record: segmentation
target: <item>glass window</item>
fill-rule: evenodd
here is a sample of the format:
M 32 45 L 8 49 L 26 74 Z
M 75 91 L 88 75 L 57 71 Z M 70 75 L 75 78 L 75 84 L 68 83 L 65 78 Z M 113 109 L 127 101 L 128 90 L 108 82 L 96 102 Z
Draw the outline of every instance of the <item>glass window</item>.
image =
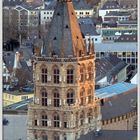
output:
M 59 107 L 60 105 L 60 96 L 57 90 L 55 90 L 54 93 L 54 107 Z
M 88 116 L 88 123 L 91 123 L 92 117 L 92 109 L 89 109 L 87 116 Z
M 84 123 L 84 112 L 82 111 L 80 115 L 80 125 L 82 126 Z
M 93 64 L 91 62 L 88 66 L 88 80 L 93 80 Z
M 85 75 L 86 77 L 85 72 L 85 66 L 83 65 L 81 66 L 80 67 L 80 82 L 84 82 L 85 80 Z
M 42 83 L 47 83 L 47 69 L 46 68 L 42 68 L 42 72 L 41 76 L 42 80 Z
M 47 122 L 47 115 L 42 115 L 42 126 L 47 126 L 48 125 Z
M 54 140 L 60 140 L 60 137 L 57 135 L 55 135 L 54 138 Z
M 92 103 L 92 88 L 91 86 L 88 90 L 88 102 L 89 104 Z
M 48 136 L 47 135 L 43 135 L 42 138 L 42 140 L 48 140 Z
M 54 68 L 54 82 L 55 84 L 59 84 L 59 73 L 60 75 L 59 70 L 58 68 Z
M 67 104 L 69 105 L 74 103 L 74 91 L 73 90 L 69 90 L 67 94 Z
M 54 116 L 54 127 L 59 127 L 60 123 L 59 116 L 60 115 L 56 114 Z
M 84 88 L 82 88 L 80 94 L 80 102 L 81 100 L 80 105 L 84 105 L 85 101 L 85 92 Z
M 43 89 L 41 93 L 42 95 L 42 106 L 47 106 L 47 93 L 45 89 L 44 90 Z
M 74 81 L 74 72 L 73 68 L 68 68 L 67 71 L 67 82 L 68 84 L 72 84 Z

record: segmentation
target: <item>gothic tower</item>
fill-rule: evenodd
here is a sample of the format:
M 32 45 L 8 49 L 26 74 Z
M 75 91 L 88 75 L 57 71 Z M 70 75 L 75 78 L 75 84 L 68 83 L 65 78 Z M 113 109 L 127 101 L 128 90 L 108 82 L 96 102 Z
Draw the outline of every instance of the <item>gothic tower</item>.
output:
M 71 0 L 58 0 L 54 14 L 51 24 L 50 30 L 46 37 L 44 42 L 43 49 L 38 45 L 35 50 L 36 53 L 34 57 L 33 67 L 35 90 L 34 101 L 28 107 L 28 140 L 77 140 L 81 134 L 86 134 L 93 130 L 99 130 L 101 126 L 101 121 L 100 106 L 98 101 L 95 97 L 95 63 L 94 44 L 91 42 L 87 49 L 84 39 L 83 40 L 79 25 L 77 21 L 72 2 Z

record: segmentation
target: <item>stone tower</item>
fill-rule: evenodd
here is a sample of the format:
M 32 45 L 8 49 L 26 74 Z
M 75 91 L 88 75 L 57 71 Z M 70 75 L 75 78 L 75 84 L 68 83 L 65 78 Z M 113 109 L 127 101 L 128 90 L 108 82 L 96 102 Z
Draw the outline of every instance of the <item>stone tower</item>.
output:
M 86 134 L 93 130 L 98 131 L 101 127 L 101 122 L 100 105 L 98 101 L 95 97 L 95 63 L 94 44 L 91 42 L 87 49 L 84 39 L 83 40 L 79 25 L 77 21 L 72 2 L 71 0 L 58 0 L 54 14 L 51 24 L 50 30 L 46 37 L 44 42 L 43 49 L 39 46 L 37 47 L 34 58 L 33 67 L 35 89 L 34 102 L 28 106 L 28 140 L 77 140 L 81 134 Z

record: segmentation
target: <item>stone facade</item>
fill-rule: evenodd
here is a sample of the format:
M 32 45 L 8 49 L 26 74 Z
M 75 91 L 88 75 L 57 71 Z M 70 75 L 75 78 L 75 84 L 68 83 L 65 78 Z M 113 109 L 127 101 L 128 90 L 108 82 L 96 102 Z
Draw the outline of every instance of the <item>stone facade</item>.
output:
M 52 61 L 48 62 L 44 60 L 45 61 L 37 61 L 39 60 L 34 61 L 34 67 L 35 89 L 35 98 L 34 102 L 29 106 L 29 110 L 28 114 L 29 118 L 28 126 L 29 126 L 29 139 L 34 139 L 37 134 L 37 139 L 41 138 L 42 134 L 47 134 L 49 140 L 53 140 L 54 133 L 59 135 L 61 140 L 64 135 L 67 137 L 67 140 L 74 140 L 80 136 L 81 134 L 89 132 L 89 131 L 98 129 L 97 126 L 100 130 L 100 106 L 98 106 L 98 100 L 96 103 L 94 94 L 88 95 L 89 90 L 91 90 L 91 93 L 94 93 L 94 86 L 95 74 L 92 74 L 94 77 L 93 81 L 89 79 L 89 74 L 88 67 L 91 63 L 93 65 L 93 69 L 95 69 L 94 61 L 93 60 L 93 56 L 89 56 L 89 58 L 83 58 L 74 62 L 70 62 L 71 59 L 67 60 L 67 62 L 61 61 L 63 62 L 56 62 Z M 48 73 L 47 78 L 48 79 L 47 83 L 41 83 L 41 70 L 43 67 L 47 68 Z M 68 68 L 72 68 L 74 70 L 73 79 L 73 84 L 67 84 L 67 72 Z M 59 69 L 60 73 L 59 80 L 58 84 L 54 84 L 54 76 L 53 72 L 56 67 Z M 43 105 L 41 91 L 45 89 L 48 93 L 46 106 Z M 54 95 L 56 88 L 60 94 L 58 106 L 56 108 L 55 102 Z M 68 104 L 68 100 L 67 95 L 72 90 L 74 94 L 73 103 Z M 55 114 L 59 114 L 59 126 L 54 128 L 54 121 L 53 119 Z M 83 64 L 85 72 L 83 83 L 80 79 L 81 74 L 80 73 L 80 68 Z M 42 126 L 42 115 L 47 113 L 47 126 Z M 81 94 L 83 89 L 85 94 L 83 98 L 79 95 Z M 30 137 L 33 134 L 33 138 Z M 34 122 L 37 121 L 37 124 Z
M 28 106 L 28 140 L 77 140 L 81 134 L 86 134 L 91 131 L 99 131 L 101 128 L 101 123 L 100 104 L 99 100 L 95 98 L 95 59 L 94 46 L 92 43 L 86 51 L 86 46 L 82 37 L 78 23 L 76 20 L 76 14 L 75 16 L 71 0 L 59 1 L 54 15 L 51 28 L 46 41 L 45 48 L 41 55 L 41 46 L 40 49 L 36 46 L 39 49 L 35 49 L 35 54 L 33 65 L 33 69 L 35 89 L 35 93 L 34 102 Z M 58 20 L 60 21 L 58 23 L 54 22 Z M 52 46 L 46 45 L 51 43 Z M 74 46 L 76 42 L 78 46 Z M 57 45 L 57 48 L 53 47 Z

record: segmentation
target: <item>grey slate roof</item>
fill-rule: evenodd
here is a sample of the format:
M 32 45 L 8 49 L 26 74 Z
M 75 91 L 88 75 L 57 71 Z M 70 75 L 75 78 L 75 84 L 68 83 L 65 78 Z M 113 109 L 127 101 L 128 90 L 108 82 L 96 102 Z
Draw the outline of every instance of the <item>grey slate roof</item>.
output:
M 116 42 L 118 43 L 114 42 L 102 42 L 104 43 L 99 43 L 95 44 L 95 52 L 137 52 L 137 43 L 135 42 L 130 42 L 132 43 L 128 42 L 130 43 L 126 42 L 118 42 L 120 43 Z
M 117 1 L 108 0 L 108 2 L 107 0 L 101 9 L 103 10 L 110 9 L 119 9 L 120 7 Z
M 88 10 L 92 9 L 92 6 L 85 1 L 87 0 L 73 0 L 73 5 L 75 10 L 82 10 L 80 9 L 84 10 Z M 49 9 L 54 10 L 56 6 L 57 1 L 56 0 L 52 0 L 50 4 L 48 5 L 46 5 L 45 9 Z
M 128 65 L 123 61 L 115 56 L 116 55 L 108 54 L 107 56 L 98 60 L 96 60 L 96 81 L 98 81 L 102 79 L 103 77 L 107 76 L 108 80 L 109 81 L 110 81 L 112 76 L 117 74 Z
M 100 136 L 96 136 L 94 132 L 93 131 L 85 135 L 83 135 L 77 140 L 135 140 L 137 136 L 137 132 L 135 131 L 127 130 L 129 131 L 123 130 L 102 130 L 99 135 Z
M 110 11 L 108 14 L 107 12 L 105 16 L 130 16 L 132 14 L 130 12 L 126 12 L 114 11 Z
M 14 7 L 14 6 L 22 4 L 25 0 L 20 1 L 22 0 L 3 0 L 3 6 Z
M 96 31 L 96 27 L 92 24 L 86 24 L 82 23 L 80 24 L 81 32 L 86 36 L 87 35 L 94 36 L 99 35 Z
M 133 108 L 132 105 L 132 101 L 134 98 L 134 101 L 137 101 L 137 88 L 135 88 L 127 92 L 120 94 L 117 95 L 109 98 L 105 99 L 104 104 L 105 105 L 101 107 L 102 118 L 103 120 L 107 120 L 118 116 L 125 115 L 125 114 L 135 110 L 136 112 L 136 108 Z
M 82 10 L 80 9 L 84 10 L 88 10 L 92 9 L 92 6 L 85 1 L 87 0 L 73 0 L 74 9 L 77 10 Z
M 57 2 L 56 10 L 55 10 L 53 18 L 51 22 L 51 26 L 45 40 L 45 46 L 43 50 L 43 55 L 47 56 L 51 56 L 53 54 L 58 55 L 60 58 L 61 54 L 63 57 L 68 57 L 68 55 L 77 56 L 77 54 L 80 50 L 85 53 L 86 47 L 84 40 L 83 40 L 79 25 L 74 10 L 72 2 L 68 1 L 63 1 L 65 2 Z

